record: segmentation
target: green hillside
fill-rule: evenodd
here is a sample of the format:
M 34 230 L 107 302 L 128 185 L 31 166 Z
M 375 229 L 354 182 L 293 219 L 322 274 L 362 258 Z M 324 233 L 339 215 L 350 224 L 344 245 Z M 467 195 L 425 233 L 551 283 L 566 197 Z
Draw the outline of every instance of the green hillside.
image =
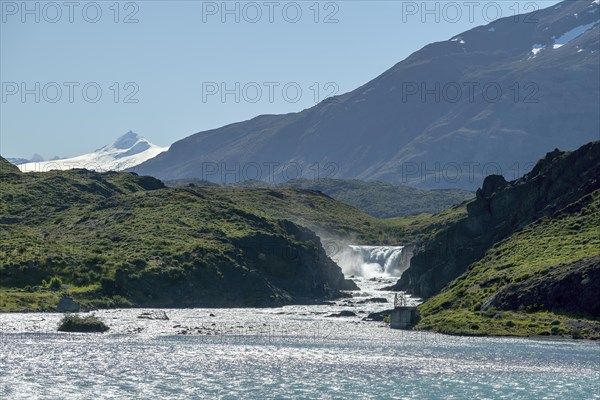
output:
M 357 208 L 373 216 L 380 218 L 387 218 L 427 214 L 434 214 L 473 198 L 475 193 L 464 190 L 451 189 L 445 190 L 423 190 L 401 185 L 395 185 L 378 181 L 370 182 L 357 180 L 324 179 L 312 180 L 293 180 L 281 185 L 292 188 L 318 190 L 334 198 L 339 201 Z
M 398 185 L 375 181 L 324 179 L 296 179 L 280 184 L 271 184 L 261 181 L 244 181 L 227 187 L 254 189 L 299 189 L 319 191 L 341 202 L 356 208 L 376 218 L 393 218 L 437 213 L 464 202 L 473 198 L 475 193 L 464 190 L 452 189 L 424 190 L 402 185 Z M 191 186 L 223 186 L 204 180 L 191 178 L 166 181 L 165 184 L 170 187 Z
M 581 337 L 600 338 L 600 303 L 598 299 L 600 288 L 600 189 L 568 208 L 557 218 L 542 218 L 489 250 L 483 258 L 472 265 L 467 273 L 450 283 L 442 292 L 419 307 L 422 317 L 418 328 L 455 334 L 524 335 L 563 335 Z
M 14 165 L 5 159 L 1 157 L 0 158 L 0 174 L 11 174 L 11 173 L 15 174 L 19 174 L 21 173 L 17 166 Z
M 23 174 L 6 165 L 9 172 L 0 174 L 1 195 L 0 200 L 0 310 L 37 310 L 54 309 L 61 295 L 67 293 L 84 305 L 102 307 L 133 305 L 179 306 L 184 305 L 272 305 L 311 301 L 335 296 L 339 288 L 348 287 L 339 269 L 325 254 L 324 249 L 336 249 L 328 242 L 347 241 L 365 244 L 389 244 L 420 243 L 453 221 L 465 217 L 465 206 L 456 207 L 434 216 L 424 214 L 404 219 L 378 219 L 317 191 L 284 188 L 270 189 L 193 186 L 166 188 L 160 180 L 127 173 L 98 173 L 82 170 Z M 309 228 L 321 237 L 325 245 L 310 231 L 303 228 Z M 52 279 L 58 290 L 50 290 Z
M 66 292 L 86 306 L 144 305 L 167 306 L 208 305 L 276 305 L 335 297 L 338 289 L 347 287 L 340 269 L 326 257 L 319 240 L 312 232 L 284 219 L 276 218 L 250 205 L 265 202 L 271 193 L 256 195 L 239 193 L 239 198 L 248 195 L 247 204 L 222 189 L 200 188 L 168 189 L 157 179 L 125 173 L 95 173 L 83 170 L 25 174 L 10 173 L 1 175 L 0 184 L 0 310 L 54 309 L 60 295 Z M 52 278 L 59 283 L 56 292 L 49 289 Z
M 317 233 L 322 239 L 327 241 L 348 240 L 367 245 L 417 244 L 425 241 L 450 224 L 467 216 L 465 204 L 455 206 L 435 214 L 426 213 L 399 218 L 376 218 L 356 208 L 346 204 L 316 190 L 279 187 L 273 188 L 261 184 L 256 187 L 227 187 L 205 186 L 179 187 L 178 190 L 185 190 L 211 194 L 222 200 L 230 201 L 250 212 L 272 217 L 288 219 Z

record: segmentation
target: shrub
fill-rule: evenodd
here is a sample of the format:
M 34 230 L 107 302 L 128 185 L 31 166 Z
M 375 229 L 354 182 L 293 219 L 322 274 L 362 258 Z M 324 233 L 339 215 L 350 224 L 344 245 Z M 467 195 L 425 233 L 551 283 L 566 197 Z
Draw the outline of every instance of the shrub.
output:
M 524 273 L 520 275 L 513 279 L 514 280 L 512 281 L 516 283 L 521 282 L 527 279 L 531 276 L 529 273 Z
M 579 339 L 583 338 L 582 332 L 578 329 L 573 329 L 571 333 L 573 339 Z
M 58 327 L 58 331 L 69 332 L 105 332 L 109 330 L 108 326 L 94 315 L 83 317 L 73 314 L 66 314 L 60 322 Z
M 59 277 L 53 277 L 48 284 L 48 288 L 55 291 L 61 289 L 63 283 Z

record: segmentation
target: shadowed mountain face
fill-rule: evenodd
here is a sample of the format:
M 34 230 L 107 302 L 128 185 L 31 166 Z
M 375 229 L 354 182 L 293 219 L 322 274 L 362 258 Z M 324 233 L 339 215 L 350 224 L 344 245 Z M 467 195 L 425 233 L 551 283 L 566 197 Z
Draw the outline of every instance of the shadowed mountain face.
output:
M 536 161 L 552 148 L 574 149 L 587 142 L 598 139 L 600 98 L 599 5 L 591 0 L 565 2 L 531 14 L 501 19 L 488 25 L 475 28 L 446 41 L 430 44 L 358 89 L 330 99 L 302 112 L 284 115 L 265 115 L 217 129 L 198 133 L 174 143 L 168 151 L 140 165 L 135 171 L 164 179 L 199 178 L 221 183 L 251 179 L 282 181 L 294 178 L 312 178 L 316 172 L 321 177 L 386 181 L 430 188 L 464 188 L 472 190 L 480 186 L 486 174 L 499 174 L 514 179 L 531 169 Z

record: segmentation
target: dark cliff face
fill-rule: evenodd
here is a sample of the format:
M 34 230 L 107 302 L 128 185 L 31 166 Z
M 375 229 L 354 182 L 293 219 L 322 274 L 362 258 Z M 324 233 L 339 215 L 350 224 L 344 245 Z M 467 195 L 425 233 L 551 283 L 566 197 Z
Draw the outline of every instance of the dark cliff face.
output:
M 243 253 L 239 261 L 263 276 L 270 286 L 275 287 L 286 303 L 308 303 L 341 296 L 339 290 L 357 290 L 358 288 L 353 282 L 345 279 L 340 267 L 327 256 L 322 246 L 319 238 L 314 232 L 286 220 L 281 220 L 280 225 L 283 229 L 294 241 L 289 240 L 282 236 L 271 236 L 260 234 L 244 238 L 234 243 Z
M 490 309 L 518 311 L 524 309 L 535 310 L 538 306 L 548 310 L 556 310 L 586 314 L 594 318 L 600 318 L 600 303 L 598 299 L 600 292 L 600 255 L 567 264 L 561 264 L 555 267 L 546 275 L 535 275 L 517 284 L 507 286 L 493 295 L 481 308 L 484 311 Z
M 530 173 L 513 182 L 506 182 L 503 177 L 495 175 L 487 177 L 481 189 L 477 190 L 476 199 L 467 205 L 468 216 L 441 232 L 411 259 L 411 265 L 395 286 L 395 290 L 405 290 L 420 297 L 427 298 L 439 292 L 445 285 L 465 272 L 471 263 L 481 258 L 490 247 L 530 223 L 544 216 L 549 217 L 564 212 L 575 212 L 574 207 L 580 207 L 585 203 L 572 204 L 600 187 L 600 142 L 596 141 L 588 144 L 573 152 L 561 152 L 557 150 L 547 154 L 545 158 L 539 161 Z

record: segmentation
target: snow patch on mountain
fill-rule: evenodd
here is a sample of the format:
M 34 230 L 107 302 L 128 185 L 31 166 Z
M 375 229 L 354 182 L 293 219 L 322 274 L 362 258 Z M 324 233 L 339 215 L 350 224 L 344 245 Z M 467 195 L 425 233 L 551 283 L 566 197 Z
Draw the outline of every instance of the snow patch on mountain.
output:
M 553 47 L 555 49 L 559 48 L 580 36 L 600 22 L 600 21 L 596 21 L 591 23 L 583 25 L 576 27 L 569 31 L 563 34 L 562 36 L 555 40 Z
M 600 23 L 600 19 L 591 23 L 578 26 L 570 30 L 563 34 L 558 38 L 552 37 L 553 41 L 552 45 L 552 49 L 558 49 L 572 41 L 591 29 L 592 29 Z M 547 45 L 537 44 L 533 44 L 531 51 L 531 55 L 529 59 L 535 58 L 542 50 L 546 49 Z
M 458 42 L 460 44 L 465 44 L 465 41 L 460 37 L 456 37 L 449 40 L 452 42 Z
M 18 165 L 19 169 L 23 172 L 44 172 L 52 170 L 66 170 L 80 168 L 101 172 L 108 171 L 119 171 L 134 167 L 154 157 L 163 152 L 168 150 L 168 147 L 162 147 L 152 144 L 143 137 L 131 131 L 130 131 L 118 138 L 112 143 L 94 151 L 94 152 L 74 157 L 52 161 L 38 162 L 31 162 Z
M 531 51 L 533 55 L 532 58 L 536 57 L 538 53 L 546 48 L 546 46 L 544 45 L 538 44 L 534 44 Z

